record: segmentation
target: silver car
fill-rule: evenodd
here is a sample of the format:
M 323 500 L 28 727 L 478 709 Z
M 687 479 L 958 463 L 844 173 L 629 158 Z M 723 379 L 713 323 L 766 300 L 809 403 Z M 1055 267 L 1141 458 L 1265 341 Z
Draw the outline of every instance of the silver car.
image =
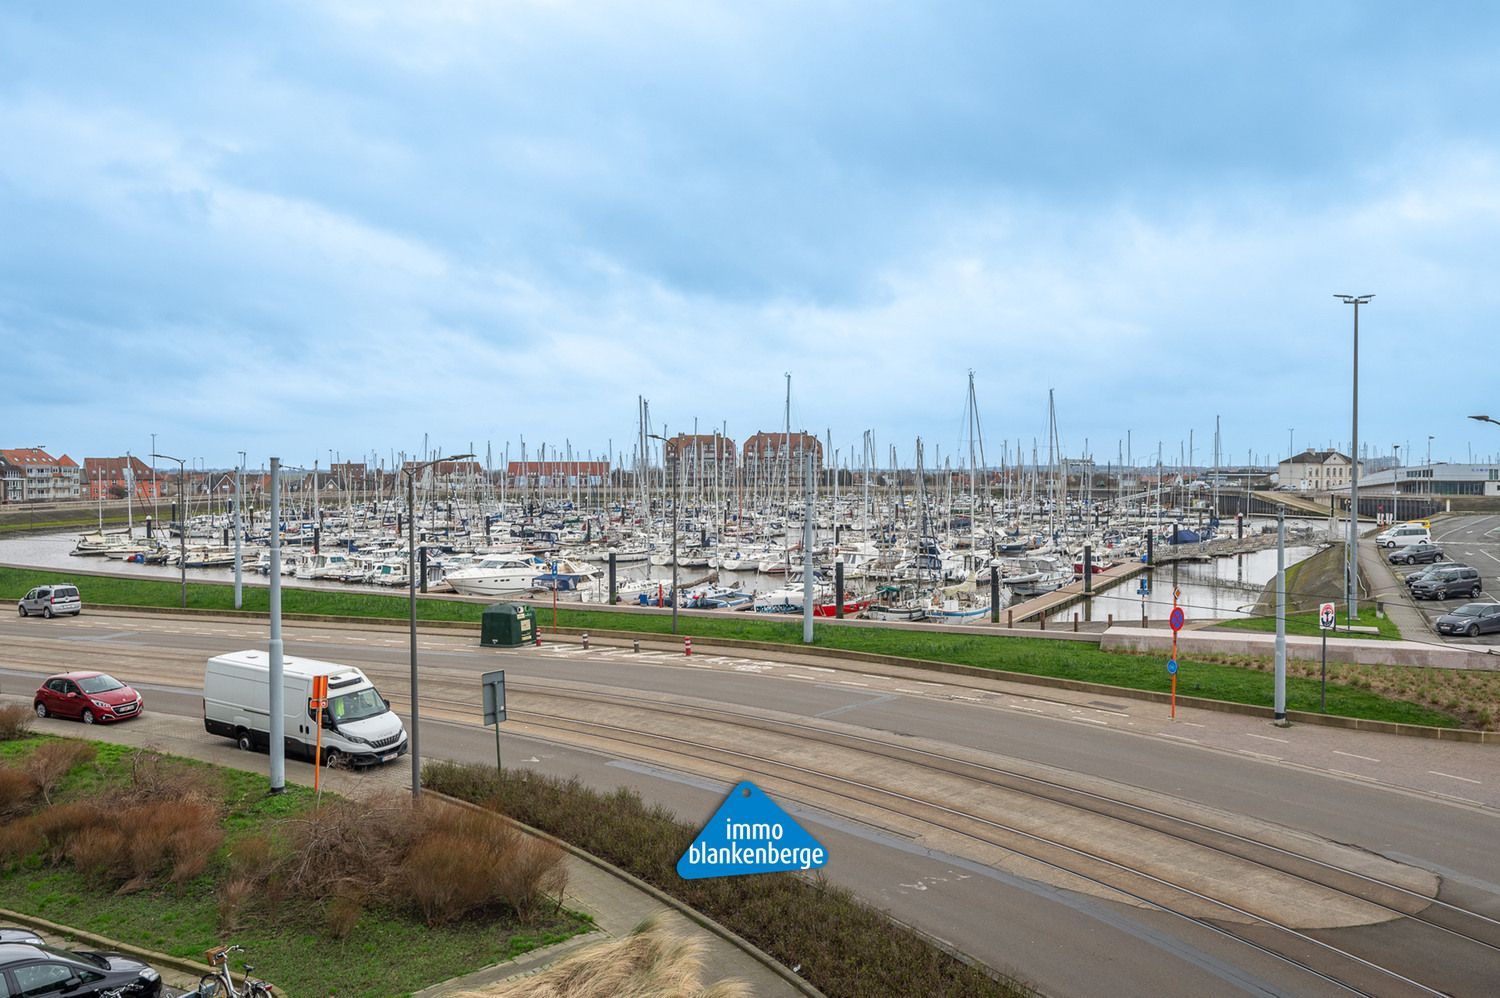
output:
M 36 614 L 49 618 L 62 614 L 78 615 L 82 608 L 81 598 L 76 587 L 69 584 L 54 584 L 34 588 L 18 601 L 18 614 L 23 617 Z

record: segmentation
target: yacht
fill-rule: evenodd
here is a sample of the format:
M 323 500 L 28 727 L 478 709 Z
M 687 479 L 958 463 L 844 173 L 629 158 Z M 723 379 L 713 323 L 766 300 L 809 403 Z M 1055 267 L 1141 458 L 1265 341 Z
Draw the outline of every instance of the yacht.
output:
M 534 579 L 545 569 L 543 565 L 532 558 L 521 555 L 493 555 L 484 558 L 477 563 L 444 573 L 444 578 L 458 593 L 465 595 L 492 595 L 517 592 L 530 588 Z

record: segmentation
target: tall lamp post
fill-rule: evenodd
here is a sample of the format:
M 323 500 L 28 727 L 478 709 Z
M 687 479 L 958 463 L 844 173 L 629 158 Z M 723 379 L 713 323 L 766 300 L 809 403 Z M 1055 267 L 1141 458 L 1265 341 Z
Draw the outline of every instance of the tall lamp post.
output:
M 671 547 L 672 569 L 672 615 L 671 630 L 674 635 L 678 632 L 678 605 L 680 601 L 678 591 L 678 564 L 677 549 L 679 492 L 677 478 L 678 455 L 674 447 L 670 452 L 669 472 L 670 476 L 669 487 L 672 494 L 672 529 Z M 648 433 L 646 437 L 662 441 L 665 453 L 669 442 L 666 436 Z
M 162 459 L 179 463 L 179 504 L 180 508 L 179 523 L 179 559 L 181 582 L 181 607 L 186 609 L 185 553 L 186 515 L 187 509 L 185 487 L 185 463 L 184 459 L 153 453 L 153 459 Z
M 419 689 L 416 620 L 416 588 L 415 497 L 414 480 L 417 473 L 437 464 L 473 458 L 474 454 L 460 454 L 421 463 L 414 463 L 403 469 L 407 480 L 409 608 L 411 723 L 410 744 L 412 763 L 412 795 L 414 800 L 420 796 L 419 706 Z
M 1348 622 L 1352 625 L 1357 616 L 1358 574 L 1358 514 L 1358 471 L 1359 467 L 1358 430 L 1358 326 L 1359 305 L 1367 303 L 1373 298 L 1373 294 L 1358 295 L 1334 294 L 1340 301 L 1354 306 L 1351 456 L 1351 492 L 1347 583 Z

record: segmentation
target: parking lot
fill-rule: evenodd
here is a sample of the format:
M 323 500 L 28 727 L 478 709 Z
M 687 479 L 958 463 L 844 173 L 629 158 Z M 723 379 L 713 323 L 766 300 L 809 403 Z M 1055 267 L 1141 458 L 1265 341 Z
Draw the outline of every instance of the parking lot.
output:
M 1479 572 L 1483 591 L 1477 600 L 1464 596 L 1446 600 L 1413 600 L 1415 606 L 1427 622 L 1431 632 L 1428 637 L 1457 645 L 1483 645 L 1500 646 L 1500 634 L 1493 633 L 1472 637 L 1438 636 L 1433 625 L 1438 617 L 1470 602 L 1500 602 L 1500 514 L 1469 515 L 1434 521 L 1432 533 L 1433 541 L 1442 549 L 1445 563 L 1460 563 L 1474 568 Z M 1404 580 L 1407 575 L 1424 567 L 1399 564 L 1390 566 L 1398 580 Z M 1381 548 L 1382 561 L 1388 560 L 1391 550 Z

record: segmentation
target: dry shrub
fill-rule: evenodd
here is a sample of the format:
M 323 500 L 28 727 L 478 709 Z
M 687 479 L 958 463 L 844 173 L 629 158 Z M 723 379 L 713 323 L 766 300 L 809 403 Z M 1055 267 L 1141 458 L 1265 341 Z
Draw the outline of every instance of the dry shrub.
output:
M 167 757 L 147 748 L 132 753 L 129 782 L 123 789 L 124 798 L 131 803 L 162 803 L 175 805 L 180 803 L 197 802 L 216 806 L 223 798 L 223 783 L 217 772 L 207 767 Z
M 229 874 L 232 879 L 243 879 L 255 882 L 263 881 L 274 866 L 273 844 L 268 836 L 256 834 L 242 836 L 231 844 L 228 851 Z
M 543 903 L 549 896 L 555 899 L 554 910 L 561 906 L 563 893 L 567 883 L 567 870 L 564 851 L 552 842 L 527 836 L 522 836 L 507 861 L 500 867 L 494 889 L 498 897 L 514 910 L 522 920 L 528 921 L 538 916 Z
M 84 802 L 52 805 L 37 813 L 32 819 L 36 829 L 45 841 L 48 853 L 47 860 L 54 864 L 61 861 L 67 853 L 70 841 L 76 835 L 85 830 L 110 825 L 109 813 L 95 804 Z
M 31 803 L 39 789 L 36 781 L 28 774 L 20 770 L 8 768 L 0 768 L 0 817 L 8 818 L 29 812 L 31 808 Z
M 231 877 L 222 883 L 217 890 L 218 927 L 222 933 L 233 934 L 240 929 L 240 916 L 247 901 L 255 894 L 257 885 L 252 879 L 241 877 Z
M 329 936 L 335 939 L 346 939 L 350 936 L 364 912 L 364 903 L 362 895 L 352 892 L 336 894 L 328 903 L 324 912 L 324 924 Z
M 38 746 L 22 763 L 22 767 L 36 782 L 47 804 L 52 804 L 51 793 L 75 766 L 94 760 L 97 753 L 95 745 L 91 743 L 64 741 L 51 741 Z
M 44 839 L 37 830 L 34 821 L 28 818 L 10 820 L 0 823 L 0 867 L 6 867 L 31 855 L 43 845 Z
M 115 886 L 120 893 L 132 893 L 164 879 L 179 883 L 203 874 L 223 838 L 216 809 L 198 802 L 186 802 L 170 809 L 140 803 L 109 813 L 107 821 L 73 835 L 65 853 L 77 869 L 97 880 Z
M 340 894 L 356 893 L 368 890 L 400 865 L 398 860 L 413 837 L 420 818 L 408 798 L 390 795 L 365 801 L 327 800 L 303 816 L 285 820 L 289 841 L 288 853 L 276 864 L 270 883 L 273 896 L 322 901 Z
M 657 918 L 649 919 L 628 936 L 588 946 L 554 963 L 540 973 L 518 980 L 460 993 L 451 998 L 644 998 L 748 998 L 752 994 L 748 985 L 738 981 L 723 981 L 710 985 L 703 985 L 703 947 L 698 941 L 674 936 L 664 929 Z
M 70 835 L 64 848 L 64 854 L 76 870 L 91 880 L 102 883 L 111 883 L 118 879 L 117 871 L 124 866 L 127 847 L 127 838 L 117 827 L 95 826 L 81 829 Z
M 0 705 L 0 741 L 17 740 L 28 736 L 34 716 L 32 710 L 23 704 Z

